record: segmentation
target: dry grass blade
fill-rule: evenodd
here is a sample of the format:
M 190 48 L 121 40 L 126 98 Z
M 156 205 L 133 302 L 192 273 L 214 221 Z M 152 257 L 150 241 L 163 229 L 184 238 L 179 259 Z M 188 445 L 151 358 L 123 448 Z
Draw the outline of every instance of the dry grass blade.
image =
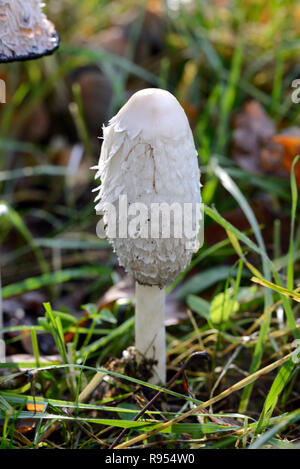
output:
M 288 289 L 282 287 L 266 280 L 262 278 L 252 277 L 251 280 L 252 281 L 261 285 L 268 288 L 272 289 L 277 292 L 286 296 L 298 302 L 300 302 L 300 295 L 295 292 Z

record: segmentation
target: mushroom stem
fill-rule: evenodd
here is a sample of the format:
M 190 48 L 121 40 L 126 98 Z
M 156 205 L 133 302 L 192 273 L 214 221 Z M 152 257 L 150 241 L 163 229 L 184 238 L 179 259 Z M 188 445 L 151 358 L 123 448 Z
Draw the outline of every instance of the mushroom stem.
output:
M 154 384 L 165 384 L 166 380 L 166 346 L 164 318 L 165 308 L 165 288 L 162 289 L 157 286 L 144 286 L 136 282 L 136 303 L 135 326 L 135 345 L 137 350 L 143 357 L 154 360 L 157 362 L 153 367 L 153 377 L 148 381 Z

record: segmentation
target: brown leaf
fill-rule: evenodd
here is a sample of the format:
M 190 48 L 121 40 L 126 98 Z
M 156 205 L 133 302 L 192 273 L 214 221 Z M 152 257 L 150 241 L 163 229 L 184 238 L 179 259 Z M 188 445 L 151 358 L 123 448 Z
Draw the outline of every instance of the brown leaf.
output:
M 233 120 L 233 124 L 232 155 L 238 165 L 247 171 L 264 175 L 272 175 L 281 178 L 287 179 L 291 170 L 293 160 L 296 155 L 300 153 L 300 127 L 294 127 L 285 129 L 279 134 L 276 133 L 276 128 L 274 124 L 263 108 L 258 102 L 253 100 L 245 104 L 241 112 L 236 115 Z M 295 168 L 296 179 L 298 187 L 300 187 L 300 168 L 298 163 Z
M 233 125 L 232 154 L 237 164 L 247 171 L 258 173 L 263 173 L 261 166 L 261 150 L 264 144 L 270 140 L 275 133 L 275 126 L 259 102 L 253 100 L 246 103 L 241 111 L 233 118 Z
M 39 404 L 27 403 L 26 405 L 26 409 L 29 411 L 38 412 L 42 412 L 44 409 L 45 405 L 43 404 Z
M 21 419 L 23 420 L 18 419 L 14 422 L 14 426 L 17 431 L 22 434 L 25 434 L 31 431 L 36 428 L 37 420 L 35 419 L 31 419 L 27 418 L 29 419 Z M 4 424 L 5 420 L 6 419 L 0 419 L 0 428 L 2 428 Z
M 99 299 L 98 304 L 98 309 L 107 308 L 111 308 L 116 301 L 123 299 L 129 299 L 134 298 L 135 294 L 135 281 L 131 275 L 125 275 L 118 283 L 114 285 Z

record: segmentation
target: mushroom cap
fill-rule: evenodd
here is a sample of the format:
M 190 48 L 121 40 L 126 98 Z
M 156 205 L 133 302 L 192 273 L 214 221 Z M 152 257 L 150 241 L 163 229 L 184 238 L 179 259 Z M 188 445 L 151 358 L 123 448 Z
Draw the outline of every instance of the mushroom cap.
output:
M 102 180 L 96 200 L 96 211 L 103 216 L 107 236 L 117 254 L 120 264 L 140 283 L 146 285 L 157 285 L 162 287 L 174 279 L 190 262 L 192 254 L 197 249 L 196 245 L 199 226 L 199 206 L 201 201 L 200 188 L 200 176 L 197 153 L 188 120 L 182 107 L 172 94 L 164 90 L 149 88 L 135 93 L 103 130 L 103 141 L 96 177 Z M 135 233 L 123 237 L 119 231 L 122 216 L 128 212 L 128 229 L 135 216 L 139 217 L 139 210 L 130 212 L 133 203 L 146 206 L 149 225 L 146 226 L 147 237 L 141 226 L 145 221 L 144 217 Z M 152 210 L 155 204 L 164 204 L 171 209 L 169 213 L 170 235 L 165 238 L 163 234 L 164 214 L 156 223 Z M 177 224 L 183 224 L 185 204 L 189 204 L 192 209 L 191 223 L 195 233 L 193 239 L 186 235 L 183 227 L 180 237 L 175 234 Z M 115 236 L 109 231 L 110 217 L 108 207 L 110 203 L 115 207 L 117 218 L 117 232 Z M 151 227 L 156 224 L 160 236 L 152 236 Z M 182 214 L 178 219 L 173 215 L 172 206 Z M 126 206 L 120 204 L 120 197 L 126 196 Z M 194 240 L 194 248 L 187 247 Z
M 0 62 L 8 62 L 38 58 L 45 55 L 51 54 L 59 46 L 59 39 L 53 25 L 42 11 L 43 3 L 38 0 L 0 0 Z

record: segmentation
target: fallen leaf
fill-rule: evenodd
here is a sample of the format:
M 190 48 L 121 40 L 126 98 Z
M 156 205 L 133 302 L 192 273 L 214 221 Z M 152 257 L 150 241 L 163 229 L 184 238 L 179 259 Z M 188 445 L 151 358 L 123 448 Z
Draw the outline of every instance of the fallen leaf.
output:
M 295 127 L 287 128 L 278 133 L 275 125 L 262 106 L 256 101 L 253 100 L 246 103 L 240 112 L 234 117 L 233 122 L 232 154 L 237 164 L 247 171 L 263 175 L 271 175 L 288 180 L 294 158 L 300 153 L 300 127 Z M 300 188 L 300 164 L 298 163 L 295 168 L 295 173 L 297 185 Z
M 252 100 L 247 102 L 246 102 L 241 111 L 236 114 L 233 119 L 232 155 L 238 165 L 247 171 L 255 173 L 262 173 L 261 163 L 261 150 L 264 144 L 270 140 L 275 135 L 275 126 L 259 102 Z
M 39 412 L 43 412 L 44 408 L 45 408 L 45 404 L 38 404 L 26 403 L 26 408 L 28 411 Z
M 126 299 L 130 299 L 134 298 L 135 294 L 135 281 L 131 275 L 125 275 L 120 281 L 107 290 L 107 292 L 100 298 L 98 302 L 98 306 L 99 310 L 103 308 L 111 308 L 114 303 L 119 300 Z
M 19 420 L 17 419 L 14 423 L 14 427 L 19 433 L 24 434 L 25 434 L 35 429 L 37 424 L 37 420 L 28 418 L 29 419 L 25 419 Z M 5 421 L 4 419 L 0 419 L 0 428 L 3 427 Z
M 275 142 L 282 146 L 283 152 L 283 159 L 282 163 L 285 169 L 290 173 L 292 166 L 294 158 L 298 155 L 300 155 L 300 137 L 296 136 L 280 135 L 275 135 L 273 139 Z M 298 161 L 294 169 L 297 186 L 300 187 L 300 162 Z

